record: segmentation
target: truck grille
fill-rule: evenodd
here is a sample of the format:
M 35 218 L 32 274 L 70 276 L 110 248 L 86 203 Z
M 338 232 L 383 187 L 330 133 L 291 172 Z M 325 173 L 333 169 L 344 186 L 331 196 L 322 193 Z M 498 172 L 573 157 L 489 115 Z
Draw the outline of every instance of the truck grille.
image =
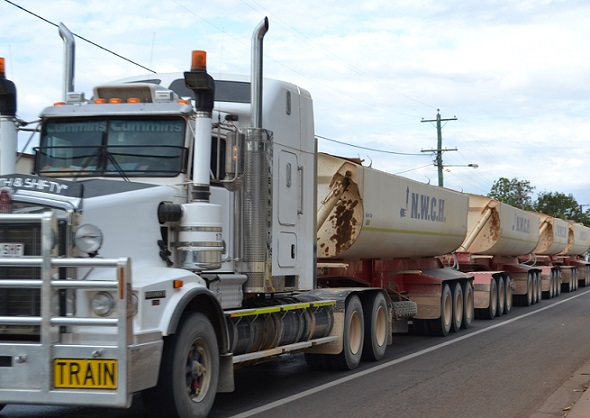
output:
M 20 288 L 0 288 L 0 316 L 41 316 L 40 289 Z M 1 225 L 0 230 L 0 243 L 17 243 L 24 244 L 24 256 L 41 256 L 41 223 L 12 223 Z M 0 266 L 0 280 L 22 280 L 41 279 L 41 269 L 37 267 L 14 267 Z M 39 336 L 39 326 L 27 326 L 5 325 L 0 327 L 0 339 L 5 340 L 25 335 L 30 336 Z M 65 236 L 66 222 L 62 220 L 57 223 L 60 237 Z M 59 245 L 59 255 L 65 255 L 65 246 Z M 63 238 L 57 241 L 63 243 Z
M 0 289 L 0 315 L 5 316 L 36 316 L 40 315 L 40 295 L 38 289 Z M 19 243 L 24 244 L 25 256 L 40 256 L 41 238 L 40 224 L 29 224 L 18 224 L 4 225 L 0 231 L 0 242 L 9 243 Z M 40 279 L 40 268 L 32 267 L 0 267 L 0 278 L 13 280 L 26 279 Z

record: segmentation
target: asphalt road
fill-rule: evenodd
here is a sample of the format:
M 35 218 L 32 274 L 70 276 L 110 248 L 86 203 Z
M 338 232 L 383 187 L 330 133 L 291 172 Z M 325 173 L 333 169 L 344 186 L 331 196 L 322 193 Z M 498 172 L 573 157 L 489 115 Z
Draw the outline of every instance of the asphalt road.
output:
M 563 293 L 556 299 L 546 300 L 527 308 L 515 307 L 509 315 L 489 321 L 477 320 L 470 329 L 443 338 L 406 335 L 396 336 L 384 359 L 376 363 L 364 363 L 354 372 L 309 371 L 301 355 L 290 356 L 236 371 L 236 392 L 229 394 L 218 394 L 211 418 L 234 417 L 328 418 L 333 417 L 438 417 L 519 418 L 532 416 L 559 387 L 583 364 L 590 359 L 590 290 L 582 288 L 571 294 Z M 9 405 L 0 413 L 1 417 L 21 418 L 28 417 L 91 418 L 104 416 L 134 418 L 143 416 L 141 401 L 138 396 L 132 408 L 127 410 Z M 556 405 L 555 416 L 563 416 L 560 405 Z

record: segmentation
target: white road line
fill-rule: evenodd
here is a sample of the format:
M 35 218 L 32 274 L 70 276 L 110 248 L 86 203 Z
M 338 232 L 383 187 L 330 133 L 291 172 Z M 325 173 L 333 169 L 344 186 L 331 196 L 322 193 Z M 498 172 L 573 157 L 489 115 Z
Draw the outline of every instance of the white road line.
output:
M 560 305 L 574 299 L 590 293 L 590 289 L 581 293 L 577 293 L 570 297 L 531 312 L 526 313 L 502 322 L 448 341 L 436 345 L 399 358 L 350 375 L 316 387 L 265 405 L 243 412 L 229 418 L 246 418 L 284 405 L 350 381 L 420 356 L 448 346 L 478 335 L 509 324 L 532 315 L 536 314 Z

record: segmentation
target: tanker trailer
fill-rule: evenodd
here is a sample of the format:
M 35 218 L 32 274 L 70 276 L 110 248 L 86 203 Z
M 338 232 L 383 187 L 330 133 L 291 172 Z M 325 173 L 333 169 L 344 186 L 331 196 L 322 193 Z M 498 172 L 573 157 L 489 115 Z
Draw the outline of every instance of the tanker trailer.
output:
M 528 212 L 484 196 L 469 194 L 468 236 L 454 254 L 455 267 L 464 272 L 471 272 L 474 276 L 475 316 L 490 319 L 510 312 L 514 295 L 514 302 L 527 307 L 541 299 L 540 268 L 520 264 L 518 257 L 529 253 L 537 246 L 539 235 L 539 218 Z
M 444 335 L 470 326 L 473 316 L 473 276 L 444 266 L 439 257 L 457 248 L 464 239 L 467 229 L 468 198 L 464 194 L 418 182 L 362 166 L 361 161 L 341 158 L 325 154 L 318 154 L 317 182 L 318 203 L 317 224 L 318 287 L 361 286 L 380 287 L 388 291 L 393 301 L 397 332 L 409 331 L 410 321 L 416 332 L 429 335 Z M 408 300 L 417 303 L 417 310 L 410 319 L 403 309 L 403 302 Z
M 558 255 L 556 262 L 560 265 L 561 273 L 561 290 L 569 292 L 576 290 L 579 285 L 587 287 L 590 283 L 590 267 L 589 263 L 585 261 L 584 257 L 590 247 L 590 228 L 578 223 L 572 221 L 568 221 L 568 243 L 565 249 Z
M 544 214 L 535 212 L 530 212 L 539 217 L 539 240 L 537 246 L 531 254 L 521 258 L 521 262 L 540 268 L 541 272 L 541 288 L 543 298 L 549 299 L 558 296 L 561 291 L 561 271 L 559 259 L 557 255 L 565 250 L 568 244 L 568 231 L 569 227 L 567 221 Z

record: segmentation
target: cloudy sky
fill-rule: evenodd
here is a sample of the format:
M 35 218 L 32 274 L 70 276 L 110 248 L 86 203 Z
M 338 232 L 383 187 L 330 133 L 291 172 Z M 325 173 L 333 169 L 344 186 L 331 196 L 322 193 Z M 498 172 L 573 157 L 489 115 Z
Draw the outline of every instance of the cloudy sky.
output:
M 498 177 L 531 181 L 537 192 L 548 191 L 572 194 L 581 205 L 590 204 L 590 25 L 590 2 L 583 0 L 293 0 L 287 1 L 265 0 L 99 0 L 0 0 L 0 56 L 5 57 L 7 77 L 17 83 L 19 117 L 32 122 L 44 107 L 62 99 L 63 44 L 55 25 L 62 21 L 71 32 L 145 67 L 137 66 L 76 37 L 75 90 L 91 95 L 92 85 L 147 72 L 172 72 L 189 70 L 191 49 L 207 50 L 209 72 L 214 76 L 220 73 L 249 74 L 251 32 L 266 15 L 271 23 L 264 42 L 265 76 L 292 82 L 310 91 L 314 99 L 316 131 L 321 151 L 362 158 L 374 167 L 436 185 L 438 176 L 431 151 L 437 147 L 436 124 L 422 121 L 435 119 L 439 108 L 442 118 L 458 118 L 443 124 L 443 148 L 458 149 L 443 153 L 444 186 L 470 193 L 487 194 Z

